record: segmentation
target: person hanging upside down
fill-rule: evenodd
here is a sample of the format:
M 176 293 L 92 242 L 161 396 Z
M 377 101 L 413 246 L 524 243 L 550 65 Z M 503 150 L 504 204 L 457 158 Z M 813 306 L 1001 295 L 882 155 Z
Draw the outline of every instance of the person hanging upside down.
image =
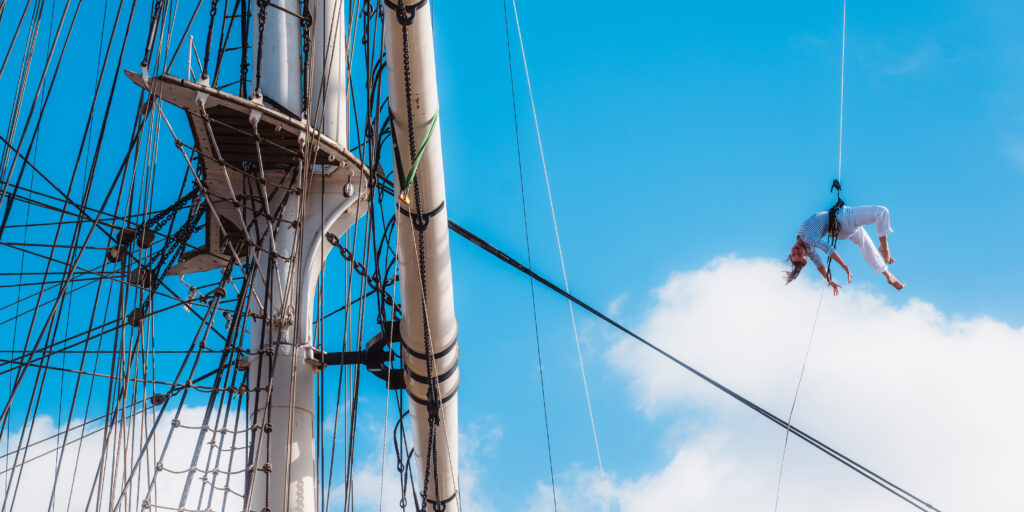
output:
M 877 273 L 881 273 L 890 285 L 900 291 L 904 286 L 888 269 L 888 264 L 894 263 L 889 250 L 887 236 L 893 232 L 890 222 L 888 209 L 883 206 L 868 206 L 850 207 L 844 206 L 835 214 L 839 226 L 838 239 L 849 240 L 858 245 L 864 259 Z M 796 242 L 791 249 L 789 261 L 792 265 L 792 270 L 787 272 L 786 283 L 792 282 L 799 274 L 809 258 L 813 263 L 837 296 L 840 286 L 830 278 L 826 269 L 815 249 L 821 250 L 826 257 L 830 257 L 847 273 L 848 283 L 852 281 L 852 275 L 848 267 L 836 251 L 824 240 L 828 232 L 829 216 L 828 212 L 819 212 L 803 222 L 798 231 Z M 869 224 L 874 224 L 880 245 L 876 248 L 864 227 Z

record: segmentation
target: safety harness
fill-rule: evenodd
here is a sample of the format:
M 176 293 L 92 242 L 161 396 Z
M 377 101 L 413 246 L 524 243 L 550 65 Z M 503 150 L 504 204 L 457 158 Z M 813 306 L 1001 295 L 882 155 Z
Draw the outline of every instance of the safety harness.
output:
M 839 180 L 835 179 L 832 183 L 830 191 L 836 191 L 836 203 L 829 209 L 828 216 L 828 241 L 832 248 L 835 249 L 841 227 L 840 223 L 837 218 L 838 212 L 842 209 L 845 204 L 840 196 L 841 190 L 841 186 Z M 829 255 L 826 273 L 829 280 L 831 280 L 831 270 L 832 256 Z

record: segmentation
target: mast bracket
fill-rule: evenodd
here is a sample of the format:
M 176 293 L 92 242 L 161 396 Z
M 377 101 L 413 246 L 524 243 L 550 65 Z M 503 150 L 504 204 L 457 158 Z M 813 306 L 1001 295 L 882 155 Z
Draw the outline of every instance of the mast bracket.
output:
M 356 351 L 330 352 L 317 352 L 315 357 L 323 366 L 342 365 L 363 365 L 372 374 L 385 382 L 389 390 L 405 389 L 405 380 L 402 370 L 394 368 L 391 364 L 398 354 L 392 347 L 397 343 L 401 346 L 402 341 L 397 322 L 384 322 L 382 326 L 382 332 L 373 337 L 367 344 L 365 349 Z
M 413 228 L 420 232 L 424 232 L 429 226 L 430 219 L 440 213 L 445 208 L 445 203 L 443 200 L 440 205 L 428 212 L 424 213 L 420 213 L 412 212 L 398 205 L 398 209 L 401 214 L 411 218 Z

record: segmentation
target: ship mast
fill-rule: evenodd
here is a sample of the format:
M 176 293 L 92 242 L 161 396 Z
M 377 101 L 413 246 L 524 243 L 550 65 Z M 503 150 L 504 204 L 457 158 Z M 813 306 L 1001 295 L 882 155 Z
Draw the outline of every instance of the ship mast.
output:
M 400 326 L 404 372 L 422 492 L 428 508 L 458 512 L 458 350 L 453 298 L 432 31 L 429 4 L 384 1 L 390 107 L 396 145 L 395 188 L 400 288 L 404 311 Z M 319 365 L 312 343 L 312 318 L 316 284 L 327 252 L 325 235 L 342 233 L 359 215 L 357 202 L 364 197 L 363 189 L 354 194 L 343 173 L 316 172 L 322 167 L 313 165 L 313 173 L 298 172 L 298 182 L 277 184 L 295 189 L 273 205 L 280 214 L 265 220 L 252 238 L 263 240 L 258 261 L 264 277 L 254 283 L 249 306 L 254 315 L 249 361 L 250 403 L 252 480 L 246 498 L 246 510 L 314 512 L 316 506 L 315 415 L 314 377 Z M 343 146 L 346 139 L 346 86 L 342 0 L 319 0 L 315 5 L 309 65 L 312 85 L 308 113 L 322 133 Z M 299 0 L 286 0 L 277 8 L 258 7 L 252 18 L 262 26 L 262 92 L 264 100 L 292 113 L 302 112 L 301 34 Z
M 321 365 L 313 349 L 313 316 L 317 283 L 329 247 L 326 236 L 342 234 L 367 209 L 357 201 L 366 197 L 365 182 L 323 165 L 304 165 L 292 173 L 281 173 L 277 185 L 291 190 L 271 207 L 281 213 L 259 226 L 256 238 L 262 237 L 257 278 L 250 299 L 250 311 L 254 311 L 248 371 L 250 385 L 249 414 L 254 433 L 250 447 L 250 483 L 247 487 L 246 510 L 278 512 L 315 512 L 317 504 L 315 444 L 315 375 Z M 303 113 L 323 135 L 344 147 L 347 141 L 347 123 L 343 0 L 319 0 L 310 4 L 314 21 L 308 45 L 312 88 L 307 110 Z M 276 7 L 254 4 L 254 23 L 258 26 L 263 18 L 261 88 L 263 102 L 291 113 L 303 112 L 301 67 L 303 39 L 298 13 L 303 12 L 299 0 L 275 0 Z
M 457 329 L 454 307 L 442 157 L 436 76 L 430 3 L 426 0 L 383 0 L 385 15 L 385 46 L 388 62 L 389 103 L 396 149 L 395 185 L 399 272 L 403 312 L 400 328 L 403 344 L 402 353 L 420 480 L 417 484 L 425 487 L 428 510 L 436 505 L 450 512 L 459 510 L 458 489 L 458 420 L 457 391 L 459 383 Z

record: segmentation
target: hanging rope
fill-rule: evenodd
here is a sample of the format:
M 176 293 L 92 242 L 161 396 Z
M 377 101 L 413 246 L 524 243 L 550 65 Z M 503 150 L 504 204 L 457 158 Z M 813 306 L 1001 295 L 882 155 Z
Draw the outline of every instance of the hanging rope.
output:
M 830 191 L 836 191 L 836 203 L 830 208 L 827 231 L 828 241 L 834 250 L 838 239 L 840 227 L 837 218 L 838 213 L 844 205 L 841 195 L 843 116 L 845 77 L 846 16 L 846 0 L 843 0 L 840 90 L 837 178 L 833 182 Z M 791 424 L 814 338 L 815 331 L 821 309 L 825 288 L 822 288 L 809 337 L 805 353 L 786 424 L 786 431 L 779 469 L 774 510 L 778 511 L 785 460 L 788 449 L 788 441 L 792 428 Z M 833 258 L 829 255 L 826 268 L 826 278 L 830 284 L 832 279 L 831 266 Z
M 843 6 L 842 29 L 841 56 L 841 69 L 840 92 L 839 127 L 838 149 L 837 182 L 841 181 L 842 167 L 842 151 L 843 129 L 844 90 L 845 86 L 845 58 L 846 36 L 846 0 L 843 0 Z

